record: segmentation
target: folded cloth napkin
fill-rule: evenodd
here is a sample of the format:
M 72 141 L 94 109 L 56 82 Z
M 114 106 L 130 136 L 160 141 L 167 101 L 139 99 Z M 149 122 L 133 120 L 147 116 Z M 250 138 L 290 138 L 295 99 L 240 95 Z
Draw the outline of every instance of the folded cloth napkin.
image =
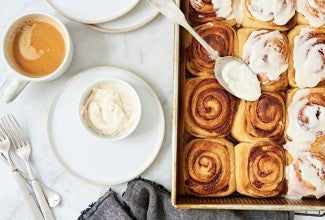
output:
M 207 219 L 220 220 L 269 220 L 288 220 L 294 218 L 294 213 L 285 211 L 246 211 L 224 210 L 195 210 L 177 209 L 171 204 L 170 193 L 164 187 L 149 180 L 141 178 L 136 178 L 128 183 L 126 191 L 122 195 L 123 204 L 118 198 L 114 191 L 110 190 L 96 202 L 90 205 L 87 209 L 83 211 L 78 220 L 132 220 L 136 219 L 141 220 L 147 219 L 150 220 L 161 220 L 165 219 L 178 220 L 186 219 L 187 220 Z

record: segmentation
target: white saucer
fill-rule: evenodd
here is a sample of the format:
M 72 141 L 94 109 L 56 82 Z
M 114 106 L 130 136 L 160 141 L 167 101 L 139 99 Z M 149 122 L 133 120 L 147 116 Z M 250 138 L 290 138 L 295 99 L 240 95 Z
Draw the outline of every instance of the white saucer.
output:
M 88 24 L 95 24 L 110 21 L 119 17 L 123 15 L 128 12 L 138 4 L 140 0 L 90 0 L 92 1 L 84 0 L 47 0 L 51 6 L 64 16 L 72 20 Z
M 154 7 L 147 1 L 145 0 L 141 0 L 139 4 L 129 12 L 125 15 L 112 21 L 107 22 L 94 25 L 87 25 L 90 27 L 98 31 L 106 33 L 121 33 L 131 31 L 139 28 L 150 22 L 152 20 L 159 14 L 158 10 Z
M 97 185 L 113 185 L 125 182 L 141 174 L 144 170 L 148 168 L 158 154 L 164 137 L 165 127 L 165 121 L 163 112 L 160 101 L 150 86 L 144 81 L 136 75 L 126 70 L 114 67 L 96 67 L 84 71 L 78 74 L 64 84 L 57 93 L 51 105 L 48 116 L 48 136 L 51 148 L 55 156 L 61 165 L 71 174 L 89 183 Z M 135 131 L 129 136 L 123 140 L 111 142 L 92 135 L 83 127 L 78 114 L 79 108 L 79 101 L 85 89 L 91 84 L 101 79 L 114 78 L 120 79 L 130 84 L 138 93 L 141 101 L 142 107 L 141 119 Z

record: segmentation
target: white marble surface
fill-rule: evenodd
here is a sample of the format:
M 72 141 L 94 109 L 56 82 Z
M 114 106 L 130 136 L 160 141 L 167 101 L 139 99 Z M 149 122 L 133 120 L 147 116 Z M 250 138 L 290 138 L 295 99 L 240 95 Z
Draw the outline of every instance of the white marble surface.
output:
M 171 189 L 171 159 L 172 155 L 171 146 L 172 95 L 173 53 L 173 25 L 160 15 L 148 25 L 134 32 L 114 35 L 99 33 L 92 30 L 81 24 L 70 21 L 60 16 L 49 6 L 45 0 L 0 0 L 0 36 L 1 42 L 6 27 L 10 21 L 21 13 L 36 10 L 45 11 L 54 14 L 65 23 L 73 39 L 75 51 L 71 66 L 63 76 L 51 82 L 46 83 L 30 84 L 12 104 L 5 104 L 0 100 L 0 114 L 13 113 L 24 126 L 28 132 L 33 146 L 32 158 L 38 175 L 42 181 L 60 193 L 62 197 L 62 203 L 54 209 L 55 216 L 60 220 L 71 219 L 76 219 L 81 211 L 105 192 L 109 187 L 99 187 L 84 183 L 66 173 L 50 152 L 46 131 L 46 120 L 51 98 L 59 87 L 69 78 L 79 71 L 96 66 L 106 65 L 123 67 L 138 74 L 152 86 L 160 99 L 164 109 L 166 121 L 166 134 L 164 143 L 158 156 L 152 165 L 141 176 L 162 183 L 167 189 Z M 32 219 L 13 179 L 10 174 L 9 170 L 4 163 L 0 162 L 0 220 L 13 220 Z M 1 57 L 0 62 L 0 84 L 4 78 L 7 71 L 6 65 Z M 122 193 L 126 186 L 124 184 L 110 187 L 117 192 Z M 312 219 L 306 217 L 296 219 Z

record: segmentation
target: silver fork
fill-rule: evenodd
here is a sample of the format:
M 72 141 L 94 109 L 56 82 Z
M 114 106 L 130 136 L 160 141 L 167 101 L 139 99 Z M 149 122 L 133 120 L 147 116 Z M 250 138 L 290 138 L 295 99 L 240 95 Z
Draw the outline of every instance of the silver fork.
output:
M 8 132 L 10 138 L 16 150 L 17 155 L 22 158 L 25 163 L 30 180 L 31 178 L 33 188 L 38 201 L 45 220 L 53 220 L 55 219 L 51 209 L 48 204 L 44 194 L 39 183 L 36 179 L 31 167 L 30 158 L 31 150 L 31 146 L 28 139 L 23 130 L 15 118 L 11 114 L 1 118 L 3 124 Z
M 43 219 L 42 213 L 41 212 L 27 186 L 24 179 L 19 172 L 17 168 L 11 159 L 9 152 L 10 152 L 10 148 L 11 144 L 9 139 L 2 125 L 0 123 L 0 152 L 3 156 L 8 162 L 9 166 L 11 167 L 11 171 L 18 185 L 20 191 L 24 199 L 26 204 L 29 206 L 31 213 L 33 216 L 35 220 L 39 220 Z

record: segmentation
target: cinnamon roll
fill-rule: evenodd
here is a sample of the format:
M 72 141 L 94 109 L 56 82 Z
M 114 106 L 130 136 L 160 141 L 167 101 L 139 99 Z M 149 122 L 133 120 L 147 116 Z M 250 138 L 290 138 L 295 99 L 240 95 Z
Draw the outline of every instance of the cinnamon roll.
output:
M 309 151 L 303 151 L 290 154 L 290 160 L 286 169 L 286 178 L 288 186 L 288 189 L 285 197 L 291 199 L 300 199 L 303 197 L 315 197 L 318 199 L 325 195 L 325 156 L 324 151 L 315 152 Z
M 304 89 L 300 90 L 296 89 L 293 89 L 288 92 L 287 103 L 287 109 L 286 132 L 286 140 L 298 143 L 312 143 L 316 141 L 319 137 L 325 136 L 325 88 L 314 88 L 310 89 Z
M 229 25 L 225 23 L 221 22 L 210 22 L 199 26 L 198 25 L 195 29 L 198 33 L 204 39 L 209 43 L 212 48 L 219 52 L 219 56 L 234 56 L 238 49 L 238 45 L 236 33 L 234 29 Z M 209 54 L 201 45 L 198 41 L 194 39 L 192 35 L 188 34 L 185 39 L 186 55 L 186 66 L 189 72 L 194 75 L 198 76 L 205 75 L 213 75 L 214 73 L 215 60 L 211 59 Z
M 197 137 L 222 137 L 229 134 L 233 122 L 234 114 L 237 104 L 237 99 L 222 87 L 214 77 L 197 77 L 186 81 L 185 88 L 185 115 L 184 119 L 185 123 L 185 129 L 191 134 Z
M 256 101 L 252 102 L 243 100 L 241 100 L 237 111 L 235 114 L 234 122 L 231 131 L 233 137 L 240 142 L 242 142 L 273 141 L 271 142 L 284 143 L 285 116 L 285 94 L 281 92 L 263 92 L 261 97 Z
M 242 28 L 237 31 L 239 46 L 239 55 L 246 64 L 257 74 L 259 79 L 261 83 L 261 87 L 262 91 L 278 91 L 283 90 L 287 87 L 288 83 L 287 71 L 288 67 L 290 50 L 288 41 L 287 36 L 277 30 L 273 31 L 267 30 L 257 30 L 250 28 Z
M 275 0 L 271 1 L 251 0 L 243 0 L 244 16 L 242 23 L 242 27 L 250 27 L 260 29 L 275 29 L 283 31 L 287 30 L 291 28 L 295 25 L 296 21 L 295 14 L 295 0 Z
M 232 143 L 224 139 L 194 139 L 184 147 L 184 181 L 185 189 L 188 194 L 193 194 L 199 196 L 212 196 L 216 197 L 227 196 L 235 191 L 234 164 L 234 152 Z
M 236 190 L 241 194 L 253 197 L 271 197 L 280 196 L 285 190 L 285 170 L 286 162 L 284 149 L 280 146 L 266 142 L 259 142 L 255 144 L 251 143 L 241 143 L 235 146 L 235 158 L 236 164 L 235 168 L 236 186 Z
M 290 31 L 288 35 L 289 40 L 290 48 L 293 53 L 290 59 L 290 63 L 288 71 L 289 83 L 291 87 L 297 87 L 301 88 L 321 86 L 325 85 L 325 43 L 325 29 L 320 29 L 308 27 L 309 26 L 299 25 Z
M 325 5 L 324 1 L 316 0 L 297 0 L 296 6 L 297 8 L 297 23 L 300 24 L 304 24 L 309 25 L 315 27 L 325 27 Z
M 212 21 L 223 21 L 228 23 L 233 26 L 236 22 L 236 21 L 233 16 L 233 8 L 234 0 L 203 0 L 205 1 L 199 0 L 186 0 L 185 3 L 185 12 L 187 19 L 191 25 L 197 25 Z

